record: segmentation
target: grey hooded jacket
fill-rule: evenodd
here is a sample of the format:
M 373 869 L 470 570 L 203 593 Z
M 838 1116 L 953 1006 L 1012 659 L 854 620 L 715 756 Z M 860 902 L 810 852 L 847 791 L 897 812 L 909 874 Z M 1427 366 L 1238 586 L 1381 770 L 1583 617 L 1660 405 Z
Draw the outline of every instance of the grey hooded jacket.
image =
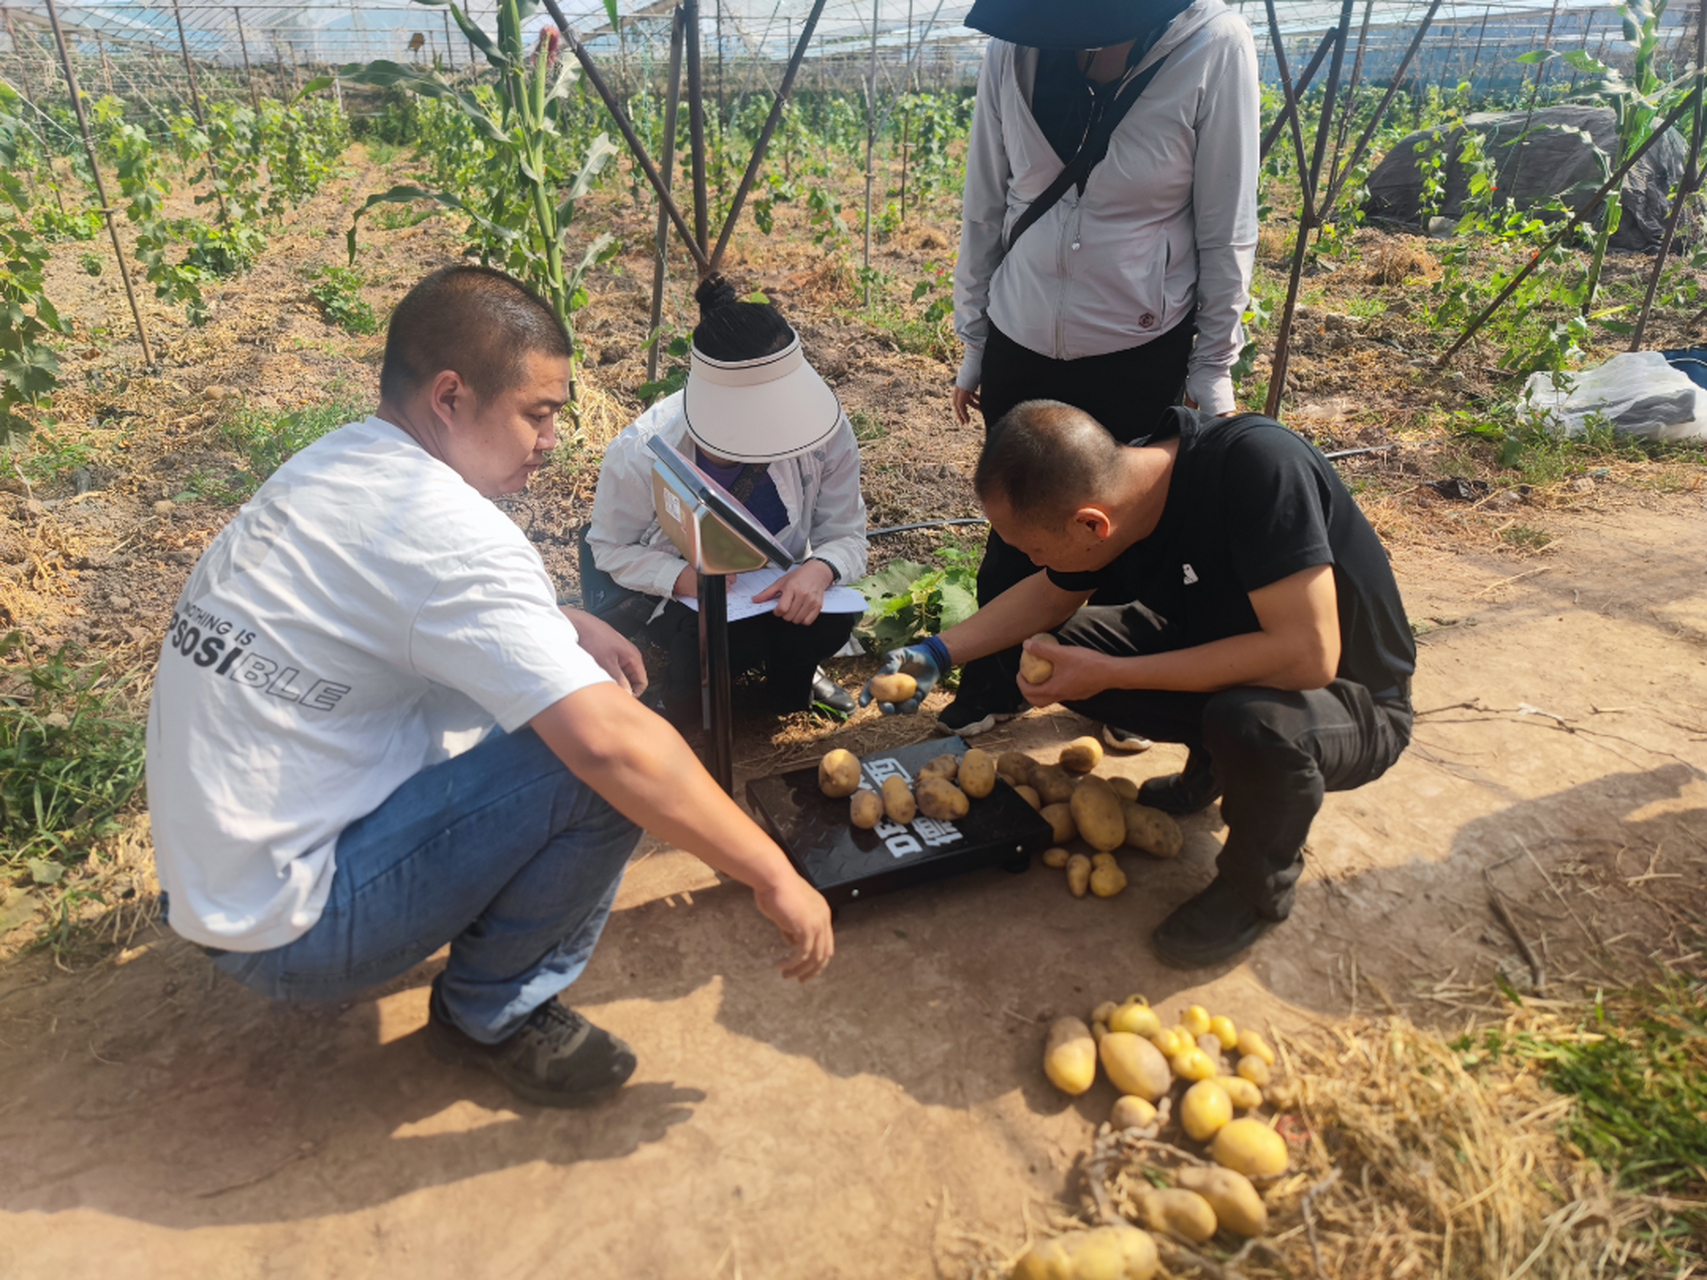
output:
M 1260 91 L 1252 31 L 1222 0 L 1198 0 L 1178 16 L 1130 75 L 1166 56 L 1167 62 L 1115 130 L 1106 158 L 1092 170 L 1082 198 L 1074 187 L 1003 256 L 1004 237 L 1028 206 L 1061 173 L 1062 162 L 1031 115 L 1029 100 L 1037 53 L 999 40 L 990 41 L 980 78 L 968 151 L 962 235 L 955 277 L 955 324 L 966 350 L 956 385 L 977 390 L 990 322 L 1023 347 L 1057 359 L 1076 359 L 1140 346 L 1195 316 L 1198 338 L 1188 369 L 1187 393 L 1203 411 L 1220 414 L 1236 408 L 1230 370 L 1239 355 L 1256 245 Z

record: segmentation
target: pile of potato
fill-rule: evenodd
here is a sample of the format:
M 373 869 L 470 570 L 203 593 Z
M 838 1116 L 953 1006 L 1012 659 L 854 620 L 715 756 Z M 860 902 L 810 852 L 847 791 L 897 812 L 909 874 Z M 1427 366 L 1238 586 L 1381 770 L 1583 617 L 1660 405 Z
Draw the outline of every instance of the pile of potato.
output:
M 1200 1244 L 1222 1229 L 1249 1238 L 1265 1231 L 1268 1213 L 1255 1184 L 1284 1174 L 1290 1161 L 1285 1140 L 1255 1113 L 1266 1102 L 1282 1110 L 1296 1102 L 1296 1088 L 1275 1076 L 1276 1056 L 1261 1034 L 1194 1004 L 1170 1028 L 1140 995 L 1121 1003 L 1105 1002 L 1092 1012 L 1090 1026 L 1076 1017 L 1061 1017 L 1050 1028 L 1044 1054 L 1044 1072 L 1056 1087 L 1072 1095 L 1084 1094 L 1094 1084 L 1099 1066 L 1120 1094 L 1109 1117 L 1112 1129 L 1160 1129 L 1176 1115 L 1185 1139 L 1204 1146 L 1217 1167 L 1175 1170 L 1173 1186 L 1140 1192 L 1137 1206 L 1146 1226 Z M 1020 1270 L 1015 1275 L 1076 1275 L 1077 1271 Z
M 1123 777 L 1105 779 L 1092 774 L 1104 757 L 1100 741 L 1084 736 L 1063 747 L 1056 764 L 1043 765 L 1022 752 L 1010 751 L 994 756 L 974 746 L 959 758 L 946 753 L 923 767 L 913 788 L 897 777 L 886 778 L 879 793 L 862 787 L 860 759 L 845 749 L 831 750 L 819 761 L 819 790 L 830 798 L 849 798 L 849 821 L 856 828 L 871 829 L 885 818 L 904 826 L 920 813 L 930 818 L 950 821 L 968 814 L 971 800 L 990 796 L 998 777 L 1006 782 L 1050 824 L 1055 845 L 1042 855 L 1045 865 L 1066 870 L 1069 890 L 1079 898 L 1091 893 L 1104 898 L 1119 893 L 1128 883 L 1112 852 L 1124 844 L 1163 859 L 1176 856 L 1184 836 L 1172 816 L 1137 803 L 1137 785 Z M 1063 846 L 1077 836 L 1093 848 L 1093 855 L 1071 854 Z

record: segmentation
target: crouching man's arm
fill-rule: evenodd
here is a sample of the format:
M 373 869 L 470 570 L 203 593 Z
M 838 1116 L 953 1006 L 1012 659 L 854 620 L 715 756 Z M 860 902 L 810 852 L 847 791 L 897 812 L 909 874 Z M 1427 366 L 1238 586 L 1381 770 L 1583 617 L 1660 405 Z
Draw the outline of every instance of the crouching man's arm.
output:
M 1211 692 L 1242 685 L 1297 691 L 1323 688 L 1336 677 L 1341 647 L 1333 566 L 1318 564 L 1248 594 L 1261 629 L 1192 647 L 1145 656 L 1114 656 L 1078 646 L 1041 647 L 1028 640 L 1025 647 L 1047 657 L 1055 667 L 1049 680 L 1038 684 L 1019 683 L 1023 695 L 1035 706 L 1082 701 L 1110 689 L 1148 689 Z
M 824 969 L 834 950 L 829 908 L 823 897 L 797 874 L 779 847 L 719 788 L 674 728 L 615 685 L 600 683 L 572 693 L 533 718 L 530 725 L 573 773 L 638 825 L 753 889 L 758 909 L 776 925 L 793 951 L 780 967 L 784 976 L 804 981 Z

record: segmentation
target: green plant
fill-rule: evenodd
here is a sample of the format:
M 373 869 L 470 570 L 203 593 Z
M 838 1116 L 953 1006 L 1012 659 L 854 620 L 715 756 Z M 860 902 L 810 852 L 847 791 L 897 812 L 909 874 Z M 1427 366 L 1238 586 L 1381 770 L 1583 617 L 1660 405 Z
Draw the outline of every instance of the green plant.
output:
M 89 436 L 85 434 L 74 440 L 65 437 L 53 426 L 38 431 L 29 442 L 29 452 L 23 464 L 27 473 L 39 481 L 50 482 L 81 466 L 85 466 L 93 459 L 94 449 Z
M 223 431 L 223 436 L 244 458 L 244 470 L 232 479 L 223 493 L 209 495 L 235 502 L 246 500 L 292 455 L 338 427 L 366 416 L 366 408 L 350 399 L 341 398 L 289 413 L 268 412 L 244 407 Z
M 92 277 L 99 277 L 104 271 L 104 262 L 100 255 L 93 252 L 83 252 L 78 255 L 78 265 L 84 273 Z
M 46 295 L 42 272 L 50 254 L 31 229 L 29 217 L 32 202 L 15 172 L 21 139 L 29 135 L 21 113 L 22 99 L 11 87 L 0 82 L 0 205 L 10 206 L 13 218 L 0 222 L 0 444 L 32 429 L 33 412 L 46 404 L 59 381 L 59 365 L 51 343 L 51 336 L 71 331 Z
M 130 677 L 110 674 L 104 661 L 83 662 L 81 652 L 70 644 L 46 654 L 30 654 L 19 631 L 0 638 L 0 863 L 10 875 L 25 874 L 36 884 L 58 883 L 70 863 L 87 851 L 88 843 L 112 831 L 111 819 L 130 797 L 143 776 L 144 724 L 119 710 L 119 699 Z
M 683 389 L 688 375 L 688 361 L 691 350 L 691 334 L 677 334 L 671 338 L 665 347 L 665 354 L 671 362 L 658 378 L 644 383 L 636 389 L 636 394 L 644 403 L 649 404 Z M 662 341 L 662 329 L 652 334 L 645 345 L 645 350 Z
M 948 547 L 937 552 L 945 567 L 934 569 L 912 561 L 898 560 L 853 584 L 868 600 L 868 610 L 858 629 L 862 642 L 880 651 L 908 645 L 925 635 L 935 634 L 968 618 L 976 609 L 976 556 L 957 547 Z
M 327 265 L 315 272 L 309 292 L 320 306 L 325 318 L 350 333 L 361 335 L 372 334 L 377 330 L 378 322 L 371 306 L 360 297 L 360 290 L 365 281 L 355 268 Z
M 371 195 L 353 216 L 348 238 L 351 264 L 355 262 L 357 225 L 362 214 L 377 205 L 428 200 L 471 217 L 473 247 L 484 262 L 503 266 L 537 288 L 572 332 L 573 313 L 586 304 L 585 274 L 597 262 L 613 257 L 620 246 L 609 234 L 595 237 L 573 269 L 564 262 L 564 238 L 577 206 L 617 150 L 607 134 L 601 132 L 587 143 L 576 171 L 568 168 L 574 148 L 563 146 L 575 118 L 569 104 L 578 73 L 574 61 L 555 52 L 555 31 L 541 33 L 530 54 L 520 0 L 499 0 L 496 40 L 451 3 L 450 12 L 468 40 L 480 50 L 499 79 L 495 92 L 453 88 L 437 74 L 386 61 L 340 69 L 347 81 L 402 91 L 455 108 L 461 124 L 475 135 L 471 156 L 480 162 L 476 173 L 460 174 L 462 191 L 428 191 L 410 184 Z M 571 416 L 579 423 L 573 375 L 570 390 Z
M 51 241 L 69 240 L 74 241 L 87 241 L 95 239 L 103 229 L 103 218 L 99 211 L 92 209 L 75 209 L 65 210 L 43 205 L 36 209 L 32 217 L 32 225 L 38 237 Z
M 870 443 L 884 438 L 887 434 L 887 429 L 879 416 L 857 408 L 847 413 L 856 439 L 859 443 Z

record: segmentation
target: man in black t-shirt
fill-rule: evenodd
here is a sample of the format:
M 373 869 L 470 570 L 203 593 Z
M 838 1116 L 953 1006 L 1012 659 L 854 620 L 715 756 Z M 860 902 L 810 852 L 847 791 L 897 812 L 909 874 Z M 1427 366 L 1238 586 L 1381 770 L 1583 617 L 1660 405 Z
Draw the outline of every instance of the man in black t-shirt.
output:
M 1414 642 L 1383 548 L 1330 464 L 1311 445 L 1274 421 L 1255 415 L 1217 419 L 1185 409 L 1172 410 L 1157 434 L 1127 447 L 1077 408 L 1032 400 L 1007 413 L 987 437 L 974 482 L 995 531 L 1043 568 L 936 638 L 890 654 L 882 673 L 905 669 L 920 680 L 916 699 L 893 710 L 911 711 L 946 669 L 1052 628 L 1059 643 L 1025 641 L 1055 668 L 1047 682 L 1019 686 L 1034 707 L 1059 703 L 1111 725 L 1190 748 L 1184 772 L 1146 781 L 1139 801 L 1177 815 L 1195 812 L 1220 797 L 1228 834 L 1213 883 L 1170 915 L 1153 934 L 1158 956 L 1184 968 L 1216 963 L 1237 954 L 1291 910 L 1305 839 L 1326 791 L 1353 789 L 1385 773 L 1410 741 Z

